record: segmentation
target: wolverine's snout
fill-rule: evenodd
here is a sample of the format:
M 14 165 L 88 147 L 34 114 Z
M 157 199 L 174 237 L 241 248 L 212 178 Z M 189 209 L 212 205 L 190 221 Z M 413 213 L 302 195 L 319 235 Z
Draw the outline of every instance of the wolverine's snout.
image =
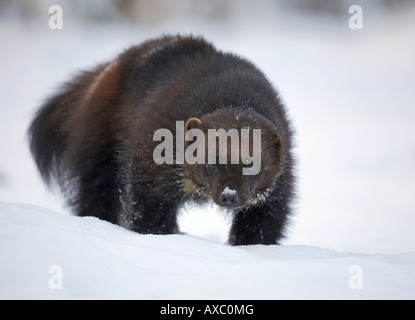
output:
M 222 192 L 220 197 L 220 201 L 223 206 L 230 207 L 238 207 L 240 204 L 240 198 L 237 191 L 229 188 L 230 187 L 226 187 Z

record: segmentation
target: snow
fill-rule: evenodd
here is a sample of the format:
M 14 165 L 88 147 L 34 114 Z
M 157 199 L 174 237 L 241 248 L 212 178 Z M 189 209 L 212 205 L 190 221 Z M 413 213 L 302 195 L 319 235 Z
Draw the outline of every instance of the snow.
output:
M 63 215 L 41 207 L 18 204 L 0 204 L 0 251 L 2 257 L 0 267 L 0 299 L 210 299 L 415 299 L 415 252 L 402 254 L 365 254 L 345 253 L 309 246 L 255 246 L 233 247 L 188 235 L 141 235 L 112 224 L 90 217 L 85 218 Z
M 255 2 L 245 1 L 232 14 L 231 20 L 210 21 L 193 17 L 167 18 L 157 24 L 107 23 L 86 23 L 69 17 L 64 10 L 64 30 L 49 30 L 47 9 L 40 20 L 23 21 L 11 15 L 0 19 L 1 58 L 0 63 L 0 203 L 0 219 L 0 298 L 210 298 L 214 299 L 263 298 L 414 298 L 415 206 L 415 109 L 413 103 L 413 85 L 415 81 L 415 7 L 408 5 L 405 10 L 387 9 L 379 11 L 364 3 L 364 30 L 348 29 L 348 13 L 333 17 L 301 15 L 267 6 L 276 1 Z M 185 235 L 162 236 L 140 235 L 93 218 L 79 218 L 71 216 L 61 197 L 45 188 L 30 156 L 25 135 L 34 112 L 45 98 L 76 71 L 110 59 L 129 46 L 167 32 L 203 35 L 220 49 L 234 52 L 253 61 L 278 89 L 289 111 L 295 129 L 298 182 L 298 198 L 294 206 L 295 213 L 282 246 L 229 247 L 225 244 L 232 219 L 212 205 L 202 208 L 186 205 L 179 218 L 180 229 Z M 63 273 L 63 290 L 50 290 L 49 283 L 54 271 L 53 266 L 60 266 Z M 359 287 L 359 273 L 362 280 L 362 290 L 349 288 Z
M 231 189 L 228 187 L 227 187 L 223 190 L 222 195 L 227 196 L 234 196 L 236 193 L 237 195 L 237 191 L 233 189 Z

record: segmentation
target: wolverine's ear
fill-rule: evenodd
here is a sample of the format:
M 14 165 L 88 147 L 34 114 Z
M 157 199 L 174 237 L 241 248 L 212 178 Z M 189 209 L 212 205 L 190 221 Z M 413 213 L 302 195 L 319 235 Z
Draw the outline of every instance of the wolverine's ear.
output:
M 189 130 L 197 128 L 203 130 L 203 124 L 201 120 L 197 118 L 191 118 L 189 119 L 188 119 L 185 125 L 185 135 Z
M 278 155 L 279 159 L 282 156 L 284 148 L 284 141 L 281 135 L 282 134 L 276 133 L 275 136 L 275 142 L 274 144 L 276 148 Z

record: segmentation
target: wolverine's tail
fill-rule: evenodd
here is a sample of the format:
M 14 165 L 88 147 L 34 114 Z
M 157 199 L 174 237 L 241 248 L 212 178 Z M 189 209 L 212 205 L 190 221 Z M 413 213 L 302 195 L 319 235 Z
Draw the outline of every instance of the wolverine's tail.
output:
M 47 101 L 37 112 L 29 128 L 28 133 L 30 149 L 42 177 L 47 184 L 50 185 L 53 177 L 58 177 L 61 170 L 62 158 L 66 146 L 67 134 L 64 129 L 66 119 L 65 116 L 67 113 L 65 102 L 65 97 L 67 93 L 63 92 Z
M 60 91 L 44 103 L 35 115 L 28 131 L 28 135 L 31 152 L 43 179 L 50 187 L 55 178 L 62 188 L 66 177 L 67 165 L 65 158 L 71 133 L 72 134 L 79 129 L 73 120 L 73 114 L 79 107 L 83 97 L 86 88 L 99 70 L 100 66 L 92 72 L 81 72 L 70 81 L 62 85 Z
M 115 121 L 118 89 L 118 65 L 114 62 L 100 65 L 90 72 L 83 72 L 69 82 L 63 85 L 61 91 L 48 100 L 37 112 L 28 130 L 28 136 L 32 154 L 43 179 L 50 187 L 59 186 L 66 199 L 69 206 L 73 208 L 74 213 L 81 216 L 95 216 L 109 221 L 114 222 L 119 190 L 115 180 L 117 169 L 115 154 L 115 144 L 112 131 L 112 125 Z

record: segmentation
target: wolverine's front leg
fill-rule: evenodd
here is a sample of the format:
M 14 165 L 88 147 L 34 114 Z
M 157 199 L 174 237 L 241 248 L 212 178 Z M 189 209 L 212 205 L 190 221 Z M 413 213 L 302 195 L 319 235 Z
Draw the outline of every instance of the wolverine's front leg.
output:
M 177 221 L 177 215 L 179 203 L 173 196 L 169 197 L 160 197 L 160 194 L 155 195 L 150 188 L 145 192 L 141 192 L 133 191 L 130 184 L 120 195 L 120 209 L 118 213 L 118 224 L 125 227 L 130 230 L 143 234 L 174 234 L 179 232 Z
M 236 213 L 233 221 L 228 242 L 232 245 L 274 244 L 278 244 L 278 240 L 283 236 L 283 229 L 285 222 L 285 215 L 281 215 L 273 211 L 267 203 L 261 206 L 257 206 L 242 210 Z
M 283 238 L 284 234 L 284 229 L 287 222 L 287 217 L 289 214 L 289 205 L 285 197 L 281 197 L 281 193 L 276 190 L 274 190 L 273 194 L 269 195 L 266 201 L 238 211 L 235 214 L 228 241 L 231 245 L 278 244 L 279 240 Z

